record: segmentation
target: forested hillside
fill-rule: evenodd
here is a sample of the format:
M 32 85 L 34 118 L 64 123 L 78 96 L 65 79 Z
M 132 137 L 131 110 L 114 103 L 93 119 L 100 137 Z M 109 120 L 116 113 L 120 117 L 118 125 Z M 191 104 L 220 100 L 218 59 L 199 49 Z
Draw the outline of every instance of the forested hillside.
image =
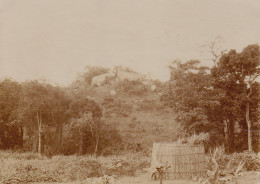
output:
M 20 83 L 7 79 L 1 81 L 0 86 L 1 93 L 0 100 L 1 112 L 0 145 L 1 149 L 22 149 L 44 153 L 49 152 L 52 154 L 72 154 L 76 153 L 81 154 L 87 153 L 96 154 L 111 154 L 111 151 L 116 152 L 127 150 L 141 150 L 146 149 L 155 141 L 163 141 L 176 140 L 176 126 L 173 112 L 170 108 L 165 106 L 160 99 L 161 95 L 166 91 L 167 85 L 159 81 L 155 81 L 147 78 L 127 68 L 119 67 L 112 69 L 97 67 L 87 67 L 85 71 L 69 86 L 65 88 L 53 85 L 40 81 L 31 81 Z M 112 70 L 117 71 L 119 74 L 103 80 L 99 85 L 93 84 L 92 79 L 106 74 Z
M 153 80 L 128 68 L 120 67 L 108 68 L 87 66 L 85 71 L 80 74 L 71 85 L 64 87 L 54 86 L 42 81 L 30 81 L 19 83 L 6 78 L 0 82 L 0 149 L 21 149 L 40 153 L 59 154 L 119 154 L 127 150 L 142 151 L 148 150 L 153 142 L 164 141 L 175 141 L 179 138 L 186 142 L 188 138 L 201 139 L 202 134 L 205 138 L 199 141 L 207 148 L 224 144 L 226 152 L 242 151 L 244 150 L 259 151 L 259 96 L 260 54 L 259 45 L 248 45 L 240 54 L 234 50 L 221 54 L 215 61 L 214 66 L 210 68 L 201 65 L 200 61 L 194 60 L 185 62 L 175 61 L 170 67 L 170 77 L 168 82 Z
M 146 146 L 150 146 L 152 142 L 159 141 L 172 141 L 177 139 L 177 125 L 175 122 L 175 118 L 173 110 L 164 103 L 161 99 L 162 94 L 166 93 L 168 86 L 166 82 L 164 83 L 157 80 L 153 80 L 139 74 L 128 68 L 120 67 L 116 67 L 112 69 L 108 69 L 100 67 L 88 67 L 88 71 L 81 74 L 78 78 L 70 87 L 73 92 L 87 97 L 94 100 L 96 102 L 102 107 L 104 121 L 112 127 L 116 127 L 119 131 L 124 143 Z M 108 76 L 109 71 L 118 72 L 117 76 L 110 76 L 104 78 L 101 85 L 94 84 L 91 81 L 99 76 Z M 123 72 L 124 76 L 120 76 Z

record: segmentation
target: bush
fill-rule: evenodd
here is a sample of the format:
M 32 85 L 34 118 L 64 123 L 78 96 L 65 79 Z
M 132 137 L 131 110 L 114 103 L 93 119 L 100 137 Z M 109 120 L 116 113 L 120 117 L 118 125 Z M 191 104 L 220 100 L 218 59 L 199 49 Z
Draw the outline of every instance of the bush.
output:
M 148 91 L 148 87 L 140 80 L 136 80 L 130 81 L 126 79 L 122 81 L 119 81 L 116 86 L 117 89 L 119 89 L 128 94 L 131 95 L 141 96 L 147 93 Z
M 182 143 L 187 143 L 193 145 L 203 145 L 207 151 L 208 147 L 209 149 L 210 141 L 210 134 L 208 133 L 204 133 L 202 132 L 198 134 L 194 134 L 190 136 L 184 137 L 178 139 L 177 142 Z
M 112 146 L 121 142 L 121 136 L 115 126 L 111 126 L 111 125 L 104 122 L 99 123 L 101 124 L 99 128 L 95 130 L 99 135 L 99 139 L 97 153 L 99 156 L 102 152 L 102 151 L 108 147 Z M 68 133 L 64 134 L 63 143 L 60 150 L 60 153 L 66 155 L 70 155 L 77 154 L 79 149 L 79 142 L 80 138 L 78 134 L 78 129 L 76 128 L 67 127 L 63 129 Z M 92 132 L 88 130 L 84 132 L 84 139 L 83 150 L 84 150 L 83 154 L 93 154 L 95 149 L 96 143 L 96 137 L 92 135 Z M 52 154 L 49 155 L 52 156 Z
M 0 160 L 1 167 L 0 174 L 0 182 L 5 184 L 10 183 L 21 183 L 54 182 L 62 182 L 83 181 L 88 178 L 96 177 L 100 177 L 106 175 L 115 175 L 119 176 L 126 175 L 134 175 L 137 170 L 141 170 L 145 167 L 149 167 L 150 162 L 150 158 L 146 157 L 142 154 L 130 153 L 123 155 L 103 157 L 85 156 L 53 156 L 50 160 L 46 157 L 41 157 L 33 159 L 26 160 L 24 156 L 17 156 L 22 153 L 15 153 L 12 155 L 8 152 L 0 152 L 1 155 L 5 155 L 7 157 L 0 157 L 3 160 Z
M 111 146 L 106 148 L 102 150 L 101 154 L 102 156 L 115 155 L 120 155 L 123 151 L 123 147 L 119 145 L 113 145 L 115 146 Z
M 158 104 L 156 104 L 155 100 L 149 100 L 146 99 L 142 100 L 143 101 L 139 104 L 137 105 L 139 106 L 138 110 L 143 111 L 147 111 L 154 110 L 157 106 L 158 108 Z
M 119 117 L 121 116 L 122 117 L 127 117 L 132 113 L 133 109 L 132 104 L 129 104 L 129 102 L 125 100 L 122 100 L 118 99 L 114 101 L 108 104 L 108 103 L 104 105 L 105 110 L 104 112 L 106 115 L 114 113 L 115 114 Z
M 215 148 L 220 149 L 220 148 L 222 146 L 218 146 L 218 142 L 220 142 L 216 139 L 218 139 L 214 131 L 208 133 L 202 132 L 201 132 L 198 134 L 194 134 L 190 135 L 184 134 L 180 130 L 181 133 L 178 135 L 182 137 L 177 140 L 180 143 L 186 143 L 194 145 L 203 145 L 206 153 Z M 225 149 L 223 148 L 221 148 L 221 149 Z
M 138 168 L 138 165 L 136 161 L 132 160 L 128 160 L 120 158 L 115 158 L 117 159 L 113 159 L 111 163 L 104 168 L 104 173 L 107 175 L 118 175 L 116 176 L 128 175 L 133 176 Z
M 245 162 L 244 167 L 245 170 L 249 171 L 256 170 L 260 169 L 260 160 L 257 154 L 253 153 L 251 153 L 246 151 L 242 153 L 235 153 L 230 157 L 238 161 L 244 160 L 243 161 Z
M 0 152 L 0 157 L 3 159 L 9 159 L 26 160 L 32 160 L 36 159 L 41 160 L 45 159 L 45 157 L 41 156 L 37 153 L 29 152 L 23 152 L 17 151 L 7 150 L 9 151 L 4 151 Z
M 32 183 L 39 182 L 58 182 L 62 181 L 62 180 L 59 175 L 59 173 L 51 172 L 47 170 L 39 169 L 41 168 L 36 168 L 30 165 L 24 165 L 22 166 L 18 166 L 16 169 L 14 174 L 6 176 L 2 181 L 3 184 L 16 183 L 29 183 L 34 182 Z
M 221 169 L 226 170 L 224 169 L 234 170 L 239 165 L 241 161 L 244 162 L 243 169 L 247 171 L 257 170 L 260 169 L 260 160 L 257 154 L 255 153 L 251 153 L 247 151 L 240 153 L 235 153 L 228 155 L 227 156 L 224 152 L 224 147 L 219 147 L 215 149 L 216 155 L 216 159 Z

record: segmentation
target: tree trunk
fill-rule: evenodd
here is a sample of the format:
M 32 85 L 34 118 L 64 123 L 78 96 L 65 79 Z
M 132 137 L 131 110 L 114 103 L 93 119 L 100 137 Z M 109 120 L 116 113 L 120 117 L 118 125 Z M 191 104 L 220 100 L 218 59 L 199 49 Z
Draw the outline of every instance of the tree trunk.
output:
M 59 126 L 60 126 L 59 129 L 59 146 L 61 149 L 62 145 L 62 138 L 63 134 L 62 136 L 63 132 L 63 123 L 60 123 Z
M 80 138 L 79 142 L 80 140 L 79 145 L 79 155 L 83 155 L 83 143 L 84 142 L 83 138 L 84 140 L 83 135 L 84 135 L 82 129 L 81 131 L 79 126 L 78 128 L 80 137 Z
M 23 148 L 23 127 L 21 125 L 20 130 L 20 147 Z
M 250 152 L 254 151 L 252 149 L 252 140 L 251 127 L 251 123 L 249 115 L 249 105 L 250 107 L 249 102 L 250 101 L 246 102 L 246 120 L 248 128 L 248 151 Z
M 230 119 L 229 128 L 229 153 L 233 153 L 234 149 L 234 136 L 235 138 L 234 133 L 235 135 L 234 128 L 234 124 L 235 124 L 233 119 Z
M 58 136 L 58 140 L 57 144 L 60 149 L 61 149 L 62 145 L 62 140 L 63 126 L 62 128 L 63 123 L 61 122 L 59 122 L 58 124 L 58 128 L 57 126 L 56 132 Z
M 41 112 L 40 115 L 37 113 L 38 127 L 38 153 L 41 154 L 42 152 L 42 125 Z
M 228 122 L 226 119 L 224 122 L 224 129 L 225 137 L 225 141 L 224 146 L 225 144 L 225 151 L 228 153 L 230 150 L 229 143 L 229 139 L 228 126 Z
M 42 148 L 42 132 L 41 127 L 39 127 L 38 138 L 39 141 L 38 146 L 38 153 L 41 154 Z
M 99 141 L 99 135 L 96 139 L 96 143 L 95 148 L 94 155 L 98 154 L 97 153 Z
M 225 141 L 225 151 L 228 153 L 232 153 L 234 149 L 234 123 L 232 119 L 233 118 L 229 118 L 229 119 L 224 121 L 224 125 Z
M 83 155 L 83 136 L 81 134 L 80 138 L 80 142 L 79 151 L 79 155 Z
M 96 125 L 97 125 L 96 128 L 96 137 L 95 135 L 96 139 L 96 143 L 95 148 L 94 155 L 96 155 L 98 150 L 98 146 L 100 138 L 100 122 L 101 124 L 100 120 L 101 119 L 97 120 Z M 93 118 L 92 121 L 93 123 Z

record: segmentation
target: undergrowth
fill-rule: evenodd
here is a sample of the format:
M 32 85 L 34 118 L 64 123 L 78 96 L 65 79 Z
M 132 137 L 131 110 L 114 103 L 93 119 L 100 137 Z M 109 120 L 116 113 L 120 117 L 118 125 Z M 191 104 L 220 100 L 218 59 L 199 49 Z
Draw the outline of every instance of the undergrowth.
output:
M 54 156 L 51 158 L 32 153 L 15 153 L 7 151 L 0 151 L 0 163 L 1 167 L 0 174 L 0 183 L 6 184 L 9 183 L 19 183 L 52 182 L 63 182 L 82 181 L 88 178 L 96 177 L 100 177 L 106 175 L 114 175 L 118 176 L 129 175 L 134 175 L 139 170 L 149 167 L 150 162 L 149 158 L 137 153 L 131 153 L 123 155 L 111 156 L 104 157 L 102 156 L 98 157 L 92 156 Z

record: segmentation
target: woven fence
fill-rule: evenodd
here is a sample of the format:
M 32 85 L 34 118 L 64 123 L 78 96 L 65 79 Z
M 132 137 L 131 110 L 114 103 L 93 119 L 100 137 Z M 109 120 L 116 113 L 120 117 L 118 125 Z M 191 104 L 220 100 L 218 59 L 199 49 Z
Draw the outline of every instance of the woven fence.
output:
M 204 177 L 206 174 L 206 158 L 205 151 L 203 146 L 198 146 L 186 145 L 170 143 L 154 143 L 153 145 L 152 156 L 151 168 L 155 168 L 157 164 L 169 165 L 170 167 L 167 171 L 168 179 L 185 179 L 192 178 L 196 176 L 200 177 Z

